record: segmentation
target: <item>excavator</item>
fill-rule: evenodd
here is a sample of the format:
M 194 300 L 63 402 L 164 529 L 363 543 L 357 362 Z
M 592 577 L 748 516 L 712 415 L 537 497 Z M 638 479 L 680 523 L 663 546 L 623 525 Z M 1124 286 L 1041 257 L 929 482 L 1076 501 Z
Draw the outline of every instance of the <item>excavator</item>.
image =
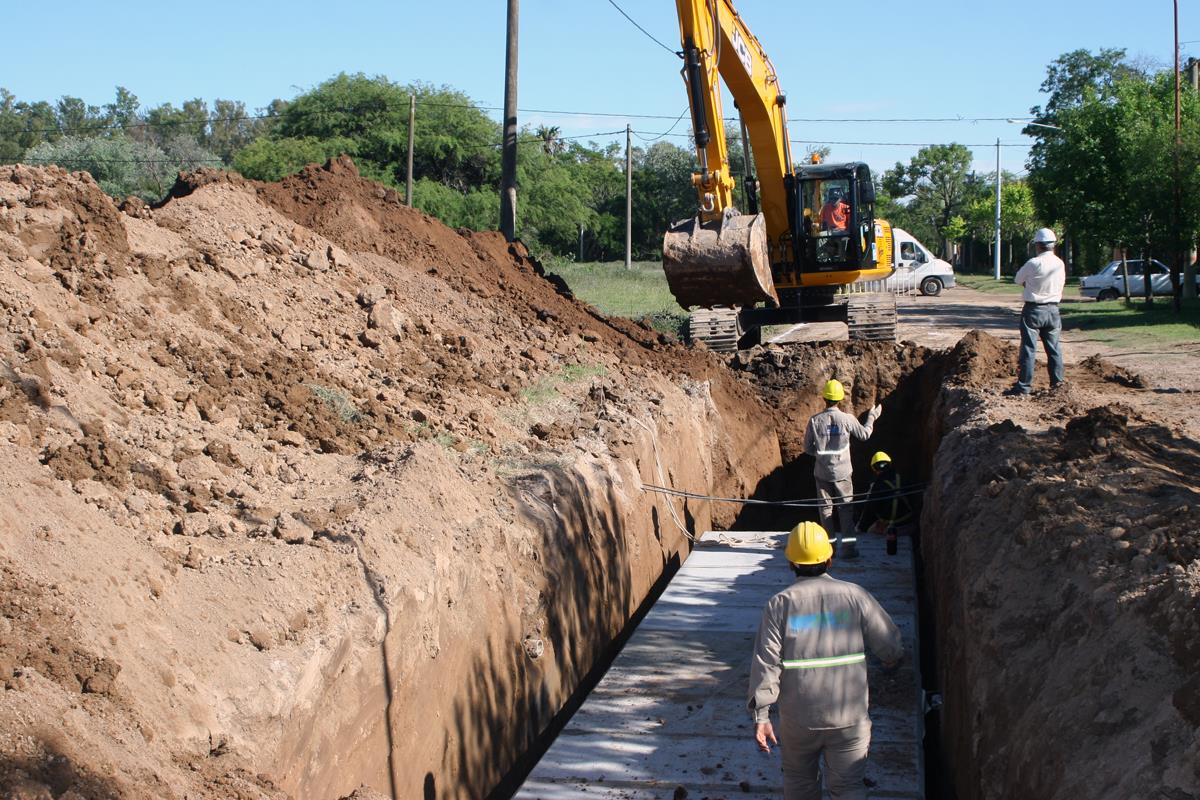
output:
M 794 165 L 787 128 L 786 99 L 771 61 L 730 0 L 677 0 L 686 83 L 699 170 L 691 176 L 700 203 L 697 215 L 672 225 L 663 238 L 663 264 L 669 287 L 681 306 L 692 309 L 689 326 L 692 340 L 705 342 L 710 349 L 727 352 L 757 343 L 763 326 L 814 321 L 846 321 L 851 339 L 895 339 L 896 299 L 884 282 L 893 272 L 891 225 L 874 217 L 875 189 L 868 166 L 860 162 L 826 164 L 814 155 L 808 163 Z M 739 114 L 745 166 L 744 213 L 734 206 L 734 187 L 721 94 L 722 79 L 732 95 Z

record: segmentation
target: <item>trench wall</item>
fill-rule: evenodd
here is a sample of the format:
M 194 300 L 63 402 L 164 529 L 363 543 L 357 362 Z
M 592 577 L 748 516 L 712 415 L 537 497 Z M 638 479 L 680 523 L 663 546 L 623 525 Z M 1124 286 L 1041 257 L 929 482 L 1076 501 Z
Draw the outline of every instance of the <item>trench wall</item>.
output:
M 455 495 L 456 514 L 439 521 L 459 540 L 443 548 L 456 554 L 422 565 L 391 542 L 387 517 L 362 532 L 364 569 L 377 580 L 374 630 L 365 640 L 351 636 L 330 646 L 314 667 L 273 759 L 280 786 L 296 797 L 342 797 L 363 784 L 396 797 L 480 798 L 499 782 L 540 735 L 621 630 L 668 566 L 687 557 L 688 533 L 730 524 L 729 510 L 674 500 L 673 513 L 661 496 L 641 491 L 641 483 L 668 484 L 706 492 L 748 493 L 760 473 L 779 465 L 776 431 L 762 414 L 755 423 L 719 387 L 700 381 L 665 393 L 651 414 L 613 412 L 611 422 L 620 430 L 614 455 L 601 445 L 580 451 L 570 466 L 532 470 L 507 478 L 504 499 L 483 510 L 483 496 Z M 419 581 L 395 568 L 408 555 L 410 569 L 427 574 Z
M 1186 798 L 1200 796 L 1200 708 L 1196 670 L 1198 664 L 1196 498 L 1190 476 L 1197 462 L 1198 444 L 1117 407 L 1065 413 L 1062 426 L 1014 421 L 977 392 L 951 387 L 942 390 L 928 436 L 938 441 L 922 524 L 921 552 L 926 568 L 926 590 L 936 618 L 944 756 L 959 800 L 1011 798 L 1140 797 Z

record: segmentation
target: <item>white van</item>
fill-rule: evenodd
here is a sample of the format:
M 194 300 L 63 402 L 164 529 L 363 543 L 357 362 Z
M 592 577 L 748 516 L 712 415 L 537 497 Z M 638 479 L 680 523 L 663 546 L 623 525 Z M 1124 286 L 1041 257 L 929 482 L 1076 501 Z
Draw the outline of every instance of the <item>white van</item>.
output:
M 893 227 L 893 253 L 895 272 L 888 280 L 888 285 L 891 290 L 902 292 L 915 290 L 926 296 L 937 296 L 944 289 L 955 287 L 955 278 L 952 266 L 947 262 L 934 256 L 925 246 L 906 231 L 897 227 Z

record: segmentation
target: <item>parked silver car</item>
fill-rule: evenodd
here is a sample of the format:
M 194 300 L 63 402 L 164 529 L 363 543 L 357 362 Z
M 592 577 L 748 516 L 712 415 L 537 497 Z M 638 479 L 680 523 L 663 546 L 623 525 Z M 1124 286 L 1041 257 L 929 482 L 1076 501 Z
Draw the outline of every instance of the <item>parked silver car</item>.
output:
M 1124 277 L 1122 273 L 1120 260 L 1114 260 L 1096 274 L 1082 279 L 1080 283 L 1080 294 L 1085 297 L 1095 298 L 1099 300 L 1112 300 L 1124 295 Z M 1151 259 L 1151 290 L 1156 295 L 1170 295 L 1172 291 L 1169 268 L 1157 259 Z M 1143 259 L 1130 259 L 1126 262 L 1128 267 L 1130 295 L 1143 296 L 1144 290 Z M 1200 287 L 1200 275 L 1196 281 Z

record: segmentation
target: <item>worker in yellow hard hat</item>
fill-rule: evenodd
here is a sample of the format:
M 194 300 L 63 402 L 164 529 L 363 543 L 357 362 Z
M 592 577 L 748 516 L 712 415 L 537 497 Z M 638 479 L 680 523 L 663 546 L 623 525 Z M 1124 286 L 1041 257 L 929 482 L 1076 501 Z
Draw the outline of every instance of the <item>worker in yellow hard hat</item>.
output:
M 818 496 L 821 502 L 820 513 L 821 522 L 827 530 L 832 529 L 834 506 L 838 509 L 839 557 L 853 558 L 857 555 L 852 506 L 848 503 L 854 495 L 850 454 L 850 438 L 865 440 L 872 435 L 874 423 L 881 414 L 882 406 L 876 405 L 868 413 L 864 424 L 852 415 L 840 410 L 837 406 L 845 398 L 845 389 L 839 380 L 831 379 L 825 383 L 821 393 L 826 405 L 826 409 L 810 418 L 804 437 L 804 451 L 815 459 L 814 474 Z
M 866 652 L 869 648 L 890 669 L 903 655 L 902 636 L 891 618 L 871 594 L 859 586 L 827 575 L 834 549 L 824 528 L 814 522 L 802 522 L 789 533 L 785 554 L 797 578 L 789 587 L 772 597 L 763 613 L 753 653 L 748 705 L 754 717 L 756 744 L 767 753 L 775 743 L 781 746 L 785 798 L 821 798 L 821 774 L 817 765 L 823 758 L 825 782 L 831 797 L 847 800 L 866 797 L 863 780 L 870 740 Z M 778 703 L 780 727 L 778 738 L 770 718 L 770 708 Z
M 880 450 L 871 457 L 870 465 L 874 478 L 864 502 L 858 525 L 860 529 L 884 534 L 887 538 L 887 552 L 894 555 L 897 550 L 897 539 L 901 536 L 916 537 L 920 508 L 921 495 L 904 484 L 889 455 Z

